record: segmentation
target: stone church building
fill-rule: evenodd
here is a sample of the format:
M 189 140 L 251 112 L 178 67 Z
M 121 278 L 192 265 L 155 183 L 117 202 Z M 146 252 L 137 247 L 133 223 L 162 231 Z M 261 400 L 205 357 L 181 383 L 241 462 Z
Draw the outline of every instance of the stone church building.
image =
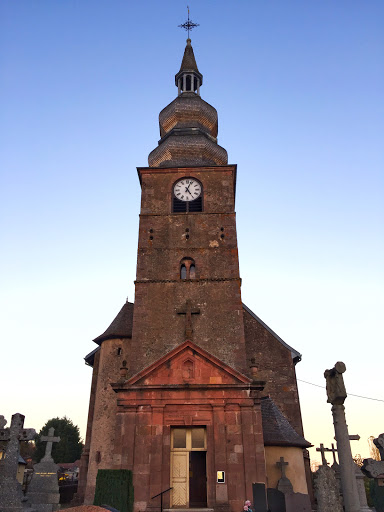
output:
M 226 150 L 217 143 L 218 119 L 216 110 L 199 96 L 204 77 L 198 70 L 191 43 L 188 38 L 180 69 L 174 80 L 179 94 L 159 115 L 160 141 L 148 158 L 148 167 L 137 168 L 142 193 L 134 303 L 127 302 L 104 333 L 93 340 L 98 347 L 84 358 L 93 369 L 86 440 L 81 462 L 78 498 L 86 504 L 93 502 L 98 469 L 130 469 L 133 473 L 136 512 L 160 508 L 160 499 L 152 497 L 171 487 L 164 495 L 164 508 L 200 508 L 218 511 L 242 511 L 245 499 L 253 500 L 253 484 L 258 483 L 258 492 L 276 488 L 284 470 L 296 493 L 309 494 L 309 444 L 304 438 L 295 371 L 301 355 L 284 341 L 242 302 L 235 218 L 236 165 L 228 164 Z M 281 466 L 281 457 L 289 465 Z

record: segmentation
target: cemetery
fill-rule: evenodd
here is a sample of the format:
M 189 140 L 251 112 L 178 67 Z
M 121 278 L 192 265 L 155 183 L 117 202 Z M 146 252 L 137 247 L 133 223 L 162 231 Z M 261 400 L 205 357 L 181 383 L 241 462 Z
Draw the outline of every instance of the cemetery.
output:
M 43 298 L 51 301 L 52 311 L 42 308 L 49 340 L 43 350 L 11 325 L 13 339 L 9 343 L 19 359 L 28 357 L 15 340 L 24 337 L 43 362 L 39 392 L 28 391 L 28 381 L 36 381 L 37 364 L 30 362 L 30 376 L 20 371 L 20 390 L 35 401 L 24 415 L 13 401 L 0 414 L 0 512 L 369 512 L 384 512 L 384 427 L 376 422 L 370 459 L 354 455 L 354 443 L 365 433 L 349 431 L 347 417 L 353 410 L 351 396 L 384 402 L 381 398 L 354 395 L 344 380 L 348 367 L 340 360 L 324 371 L 322 385 L 300 379 L 296 367 L 303 357 L 243 302 L 253 299 L 262 316 L 268 301 L 271 321 L 279 299 L 284 326 L 299 331 L 320 367 L 307 366 L 319 375 L 330 357 L 353 356 L 340 346 L 340 354 L 325 349 L 325 342 L 351 341 L 340 329 L 354 326 L 345 304 L 359 242 L 371 261 L 381 253 L 369 249 L 364 238 L 375 235 L 376 209 L 366 219 L 358 209 L 364 195 L 375 208 L 376 180 L 363 180 L 364 172 L 379 165 L 367 119 L 350 107 L 358 104 L 365 116 L 370 111 L 352 89 L 357 78 L 366 80 L 365 96 L 369 98 L 377 82 L 353 66 L 339 88 L 332 85 L 345 61 L 353 61 L 374 34 L 367 30 L 353 51 L 343 30 L 336 43 L 349 48 L 339 57 L 330 33 L 340 31 L 335 20 L 323 31 L 319 18 L 330 18 L 329 12 L 313 11 L 313 24 L 302 21 L 303 35 L 299 46 L 291 46 L 296 31 L 284 15 L 276 16 L 288 1 L 271 11 L 271 26 L 265 29 L 250 1 L 238 21 L 241 31 L 224 37 L 206 23 L 196 47 L 206 45 L 199 70 L 192 45 L 191 31 L 200 26 L 189 17 L 179 26 L 188 35 L 180 64 L 168 73 L 168 55 L 173 55 L 171 32 L 163 27 L 163 12 L 156 20 L 157 34 L 144 58 L 146 19 L 158 2 L 147 3 L 138 22 L 137 11 L 144 2 L 90 2 L 82 21 L 78 15 L 84 2 L 25 2 L 37 11 L 26 15 L 27 26 L 45 23 L 37 59 L 50 55 L 45 77 L 31 80 L 34 64 L 27 40 L 14 42 L 19 52 L 29 55 L 22 67 L 10 52 L 6 82 L 17 84 L 13 60 L 24 71 L 8 114 L 13 123 L 10 130 L 12 178 L 28 189 L 32 207 L 43 208 L 50 248 L 40 246 L 33 212 L 22 213 L 25 201 L 13 201 L 6 213 L 32 227 L 10 267 L 26 256 L 47 275 Z M 138 249 L 133 303 L 126 299 L 108 327 L 92 340 L 97 346 L 84 357 L 91 389 L 83 444 L 79 429 L 69 418 L 50 418 L 41 430 L 27 421 L 38 409 L 48 416 L 59 403 L 66 415 L 75 406 L 83 380 L 73 364 L 73 348 L 79 337 L 68 328 L 69 305 L 75 309 L 82 330 L 87 318 L 102 320 L 95 306 L 124 281 L 117 266 L 105 274 L 94 269 L 106 260 L 125 257 L 128 247 Z M 118 175 L 103 181 L 114 166 L 124 167 L 118 146 L 131 155 L 145 140 L 144 118 L 158 100 L 166 97 L 172 84 L 174 97 L 158 113 L 159 134 L 151 143 L 146 166 L 136 167 L 141 197 L 138 219 L 138 242 L 128 241 L 108 218 L 122 203 L 137 204 L 130 174 L 128 191 Z M 306 397 L 313 407 L 308 414 L 315 427 L 317 441 L 305 438 L 299 381 L 322 389 L 322 411 L 310 392 Z M 37 170 L 56 144 L 73 159 L 56 158 L 54 171 L 47 168 L 35 184 L 24 169 L 32 155 Z M 222 145 L 216 109 L 201 96 L 212 91 L 239 116 L 226 123 Z M 78 25 L 85 42 L 97 19 L 93 13 L 106 4 L 96 36 L 97 51 L 71 37 Z M 40 14 L 51 8 L 57 18 L 62 6 L 77 4 L 62 24 L 56 25 Z M 332 286 L 340 277 L 341 294 L 330 322 L 329 305 Z M 119 20 L 114 9 L 128 5 L 119 43 L 112 43 Z M 227 133 L 246 166 L 230 162 L 226 148 Z M 248 253 L 248 272 L 240 273 L 238 234 Z M 22 123 L 19 104 L 36 108 L 25 127 Z M 113 142 L 113 158 L 104 161 L 101 153 L 106 138 Z M 328 2 L 344 22 L 354 8 L 341 10 L 337 2 Z M 203 79 L 202 70 L 210 60 L 217 80 Z M 46 34 L 66 42 L 57 56 Z M 53 139 L 43 138 L 34 126 L 52 126 Z M 96 301 L 88 305 L 80 290 L 80 275 L 89 288 L 86 295 Z M 29 330 L 36 319 L 32 309 L 21 316 Z M 301 2 L 288 17 L 302 15 L 304 4 L 320 5 L 324 2 Z M 280 298 L 280 282 L 289 275 L 287 299 Z M 371 319 L 360 316 L 364 336 L 372 344 L 367 325 Z M 342 243 L 351 216 L 351 247 Z M 88 252 L 77 274 L 72 271 L 86 247 Z M 48 185 L 66 193 L 65 207 Z M 371 145 L 354 156 L 366 133 Z M 331 270 L 333 254 L 339 254 L 341 269 Z M 121 53 L 127 31 L 134 44 Z M 230 19 L 225 28 L 214 18 L 223 33 L 236 28 Z M 318 67 L 319 48 L 325 49 L 325 64 Z M 359 428 L 372 425 L 361 412 Z M 47 278 L 59 274 L 61 289 Z M 231 19 L 243 11 L 242 7 L 228 11 Z M 232 41 L 244 39 L 242 53 Z M 265 50 L 272 42 L 285 50 Z M 48 112 L 59 104 L 61 117 Z M 317 425 L 329 425 L 332 438 Z M 311 38 L 316 31 L 326 33 L 323 39 Z M 312 41 L 311 51 L 295 57 Z M 354 160 L 364 160 L 360 170 L 353 167 Z M 345 176 L 339 170 L 347 153 Z M 356 175 L 369 190 L 355 185 Z M 163 75 L 168 75 L 168 89 L 162 87 Z M 359 298 L 375 302 L 370 292 Z M 70 243 L 66 245 L 64 233 L 71 231 Z M 88 111 L 83 107 L 90 98 L 94 102 Z M 260 84 L 264 84 L 266 96 L 259 95 Z M 321 462 L 310 464 L 313 452 Z M 327 153 L 326 163 L 320 161 L 321 152 Z M 55 295 L 65 288 L 67 298 Z M 349 124 L 362 132 L 348 132 Z M 90 159 L 80 152 L 88 148 Z M 362 258 L 365 273 L 369 262 Z M 264 279 L 263 293 L 257 288 Z
M 294 492 L 292 484 L 287 475 L 288 462 L 282 457 L 274 463 L 280 475 L 275 488 L 267 488 L 262 484 L 254 483 L 252 499 L 244 507 L 244 511 L 249 509 L 253 512 L 312 512 L 384 512 L 384 432 L 373 440 L 382 460 L 364 459 L 361 468 L 353 461 L 350 442 L 360 437 L 348 433 L 344 404 L 347 397 L 343 377 L 346 367 L 344 363 L 338 361 L 333 368 L 325 371 L 327 398 L 331 408 L 335 430 L 336 447 L 332 442 L 330 449 L 321 444 L 316 450 L 321 456 L 322 463 L 313 475 L 315 501 L 311 503 L 306 495 Z M 32 477 L 25 469 L 24 486 L 18 479 L 21 443 L 36 439 L 36 429 L 24 427 L 24 415 L 17 413 L 12 416 L 9 428 L 5 417 L 0 415 L 0 441 L 4 447 L 0 465 L 0 512 L 54 512 L 60 509 L 65 509 L 74 512 L 95 512 L 105 510 L 124 512 L 133 512 L 134 489 L 132 479 L 132 472 L 128 470 L 99 470 L 97 480 L 93 505 L 83 505 L 76 503 L 76 497 L 69 503 L 60 503 L 59 481 L 64 469 L 54 462 L 52 455 L 52 446 L 60 441 L 60 436 L 55 436 L 54 427 L 49 429 L 48 435 L 39 437 L 45 444 L 45 454 L 41 460 L 33 465 Z M 332 453 L 333 465 L 328 465 L 325 453 Z M 153 498 L 161 498 L 161 512 L 163 493 L 171 491 L 168 489 Z M 72 463 L 62 466 L 73 467 Z

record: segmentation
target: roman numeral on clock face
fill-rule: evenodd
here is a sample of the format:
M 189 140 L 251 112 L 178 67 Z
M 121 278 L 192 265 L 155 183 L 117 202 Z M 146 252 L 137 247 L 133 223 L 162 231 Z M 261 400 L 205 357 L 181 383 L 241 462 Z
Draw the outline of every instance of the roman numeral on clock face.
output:
M 185 201 L 193 201 L 200 197 L 202 189 L 201 184 L 197 181 L 193 179 L 188 178 L 184 178 L 179 180 L 175 183 L 173 188 L 175 197 L 176 197 L 180 200 Z

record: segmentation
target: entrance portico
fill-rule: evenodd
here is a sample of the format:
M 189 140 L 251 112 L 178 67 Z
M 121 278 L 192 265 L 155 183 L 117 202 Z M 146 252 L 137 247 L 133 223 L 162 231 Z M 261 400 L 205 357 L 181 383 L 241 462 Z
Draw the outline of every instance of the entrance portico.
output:
M 186 341 L 149 367 L 127 381 L 115 383 L 111 386 L 117 394 L 117 405 L 114 468 L 133 470 L 135 494 L 135 511 L 161 508 L 156 500 L 151 501 L 151 497 L 170 487 L 172 491 L 163 495 L 164 508 L 211 508 L 217 510 L 241 510 L 244 500 L 252 495 L 252 482 L 265 483 L 264 445 L 259 394 L 265 383 L 252 380 L 238 372 L 190 341 Z M 217 474 L 224 471 L 225 480 L 218 483 Z

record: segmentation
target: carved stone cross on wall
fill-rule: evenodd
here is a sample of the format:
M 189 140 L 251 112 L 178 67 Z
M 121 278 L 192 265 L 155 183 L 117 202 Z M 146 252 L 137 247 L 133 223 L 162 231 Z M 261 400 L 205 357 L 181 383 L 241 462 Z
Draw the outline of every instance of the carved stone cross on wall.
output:
M 277 464 L 275 465 L 279 466 L 279 467 L 281 471 L 282 478 L 286 478 L 285 469 L 286 469 L 285 466 L 289 465 L 289 463 L 284 461 L 284 457 L 280 457 L 280 461 L 275 463 Z
M 186 319 L 185 320 L 185 339 L 192 340 L 193 333 L 192 322 L 192 315 L 195 314 L 200 314 L 200 309 L 198 308 L 193 308 L 192 305 L 190 298 L 186 302 L 186 303 L 185 307 L 177 310 L 177 314 L 185 315 Z
M 44 442 L 47 442 L 46 447 L 45 454 L 42 460 L 42 461 L 46 462 L 49 461 L 53 461 L 52 455 L 51 454 L 52 450 L 52 446 L 54 442 L 60 442 L 61 438 L 59 436 L 55 437 L 54 436 L 54 429 L 55 428 L 51 427 L 48 432 L 48 436 L 41 436 L 40 440 Z

